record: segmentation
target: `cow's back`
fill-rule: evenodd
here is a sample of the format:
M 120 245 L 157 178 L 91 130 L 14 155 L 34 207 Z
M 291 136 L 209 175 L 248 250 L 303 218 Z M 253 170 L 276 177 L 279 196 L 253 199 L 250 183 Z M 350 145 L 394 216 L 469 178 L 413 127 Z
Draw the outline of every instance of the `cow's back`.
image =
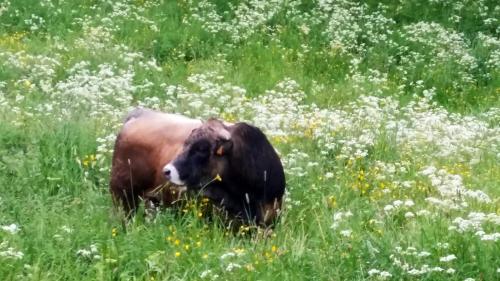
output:
M 184 142 L 194 128 L 201 126 L 201 121 L 174 114 L 167 114 L 144 109 L 137 109 L 129 113 L 116 140 L 112 162 L 110 189 L 116 201 L 121 201 L 127 212 L 137 206 L 139 196 L 144 198 L 148 193 L 165 183 L 162 172 L 162 168 L 173 159 L 181 150 Z M 163 199 L 168 201 L 168 197 Z

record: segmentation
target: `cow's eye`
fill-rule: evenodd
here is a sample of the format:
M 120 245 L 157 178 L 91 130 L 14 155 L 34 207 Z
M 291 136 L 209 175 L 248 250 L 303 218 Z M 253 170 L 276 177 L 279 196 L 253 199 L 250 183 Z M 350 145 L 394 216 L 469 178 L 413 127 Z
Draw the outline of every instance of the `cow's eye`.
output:
M 210 149 L 210 145 L 207 143 L 201 142 L 203 143 L 199 143 L 193 147 L 194 152 L 200 154 L 208 154 Z
M 203 152 L 201 153 L 207 152 L 208 148 L 207 150 L 207 147 L 203 146 L 198 146 L 196 149 L 197 152 Z

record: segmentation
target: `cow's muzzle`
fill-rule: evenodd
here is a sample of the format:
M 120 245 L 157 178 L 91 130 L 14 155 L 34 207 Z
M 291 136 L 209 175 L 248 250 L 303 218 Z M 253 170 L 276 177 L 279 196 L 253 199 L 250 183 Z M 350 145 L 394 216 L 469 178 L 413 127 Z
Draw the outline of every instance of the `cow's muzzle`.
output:
M 166 179 L 173 183 L 177 185 L 184 185 L 184 183 L 180 178 L 179 173 L 177 169 L 173 164 L 169 163 L 163 168 L 163 172 Z

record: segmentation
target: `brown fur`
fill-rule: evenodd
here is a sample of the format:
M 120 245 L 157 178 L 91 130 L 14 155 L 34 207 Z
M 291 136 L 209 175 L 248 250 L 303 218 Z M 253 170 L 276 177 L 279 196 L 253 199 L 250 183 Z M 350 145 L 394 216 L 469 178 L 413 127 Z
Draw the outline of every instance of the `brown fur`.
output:
M 167 183 L 162 171 L 163 167 L 178 155 L 182 149 L 184 142 L 192 130 L 202 125 L 201 121 L 171 114 L 167 114 L 148 110 L 138 109 L 129 114 L 116 140 L 112 162 L 110 190 L 116 203 L 121 203 L 127 213 L 135 210 L 138 204 L 139 197 L 162 202 L 166 205 L 171 204 L 178 198 L 180 192 Z
M 212 118 L 204 122 L 177 115 L 163 113 L 142 109 L 137 109 L 129 113 L 116 140 L 112 162 L 110 190 L 116 203 L 121 204 L 127 214 L 132 214 L 136 209 L 140 198 L 169 206 L 178 201 L 183 190 L 170 184 L 166 179 L 163 169 L 168 164 L 175 166 L 187 188 L 193 193 L 202 195 L 211 200 L 215 207 L 221 207 L 228 217 L 248 223 L 255 223 L 262 226 L 271 226 L 279 215 L 282 204 L 282 199 L 285 189 L 285 177 L 282 165 L 278 155 L 263 133 L 257 127 L 244 123 L 229 124 Z

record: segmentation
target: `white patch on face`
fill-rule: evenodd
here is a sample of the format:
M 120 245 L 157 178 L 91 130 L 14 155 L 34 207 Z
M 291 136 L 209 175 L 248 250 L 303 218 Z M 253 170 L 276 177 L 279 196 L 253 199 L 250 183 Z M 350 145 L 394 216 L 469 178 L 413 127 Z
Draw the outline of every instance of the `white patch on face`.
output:
M 168 173 L 169 173 L 168 177 L 167 178 L 169 181 L 177 185 L 184 185 L 184 182 L 181 181 L 179 175 L 178 171 L 175 166 L 170 163 L 163 168 L 163 171 L 165 175 Z

